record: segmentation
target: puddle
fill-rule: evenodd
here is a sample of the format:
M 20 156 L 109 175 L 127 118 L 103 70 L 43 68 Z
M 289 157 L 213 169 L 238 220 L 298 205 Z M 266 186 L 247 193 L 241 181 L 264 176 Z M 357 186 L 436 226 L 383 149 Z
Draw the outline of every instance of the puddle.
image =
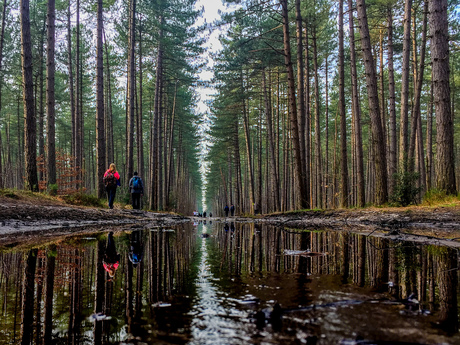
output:
M 174 227 L 116 232 L 109 236 L 105 233 L 87 234 L 26 251 L 15 251 L 14 247 L 0 254 L 0 345 L 25 343 L 40 344 L 70 343 L 75 344 L 381 344 L 407 343 L 430 344 L 458 344 L 458 254 L 456 249 L 360 235 L 337 231 L 284 231 L 280 228 L 234 223 L 190 224 Z

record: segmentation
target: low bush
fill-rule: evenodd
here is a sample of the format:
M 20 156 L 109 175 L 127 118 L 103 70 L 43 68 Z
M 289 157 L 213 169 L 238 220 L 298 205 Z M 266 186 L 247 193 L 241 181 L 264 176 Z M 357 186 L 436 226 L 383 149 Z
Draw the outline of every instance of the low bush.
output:
M 459 195 L 454 195 L 448 194 L 443 190 L 436 189 L 432 189 L 428 191 L 427 191 L 423 198 L 423 204 L 425 205 L 432 206 L 442 204 L 446 204 L 459 203 L 460 199 Z
M 67 203 L 73 205 L 81 206 L 102 207 L 104 206 L 102 200 L 101 200 L 96 197 L 92 195 L 87 194 L 80 192 L 76 192 L 78 193 L 73 193 L 68 195 L 62 196 L 63 200 Z

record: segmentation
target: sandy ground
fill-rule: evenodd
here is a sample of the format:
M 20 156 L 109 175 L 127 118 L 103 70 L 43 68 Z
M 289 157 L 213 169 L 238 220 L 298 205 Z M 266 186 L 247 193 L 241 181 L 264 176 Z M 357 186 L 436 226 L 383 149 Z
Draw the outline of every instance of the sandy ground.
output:
M 122 209 L 107 209 L 70 206 L 56 200 L 39 197 L 19 195 L 15 197 L 0 196 L 0 247 L 9 247 L 24 243 L 40 243 L 53 240 L 60 237 L 118 228 L 161 227 L 173 226 L 184 222 L 204 220 L 201 218 L 186 217 L 165 213 L 159 213 Z M 228 218 L 213 218 L 214 221 L 222 221 L 251 222 L 283 227 L 288 229 L 342 230 L 387 237 L 397 240 L 407 240 L 452 246 L 460 248 L 460 206 L 450 207 L 373 208 L 353 210 L 310 211 L 260 216 L 253 218 L 236 217 Z

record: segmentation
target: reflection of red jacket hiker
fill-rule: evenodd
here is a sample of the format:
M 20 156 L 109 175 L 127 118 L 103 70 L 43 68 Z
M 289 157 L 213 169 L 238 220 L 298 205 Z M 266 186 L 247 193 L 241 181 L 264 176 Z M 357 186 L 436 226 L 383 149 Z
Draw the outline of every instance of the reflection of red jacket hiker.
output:
M 108 272 L 109 276 L 112 277 L 114 276 L 115 272 L 119 265 L 120 255 L 116 250 L 115 243 L 113 236 L 113 232 L 110 232 L 108 236 L 106 248 L 105 253 L 103 260 L 103 265 L 104 269 Z
M 118 260 L 116 263 L 109 263 L 103 262 L 104 269 L 109 273 L 109 274 L 113 272 L 118 268 L 119 264 Z

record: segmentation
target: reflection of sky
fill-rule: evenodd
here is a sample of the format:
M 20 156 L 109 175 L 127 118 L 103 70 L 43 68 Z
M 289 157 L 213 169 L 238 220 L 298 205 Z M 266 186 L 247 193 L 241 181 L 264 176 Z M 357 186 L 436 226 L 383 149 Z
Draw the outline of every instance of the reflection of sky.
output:
M 239 320 L 247 314 L 240 311 L 229 305 L 225 294 L 216 283 L 218 280 L 211 271 L 211 264 L 208 249 L 209 239 L 202 239 L 202 244 L 200 249 L 201 255 L 197 280 L 196 282 L 197 292 L 196 300 L 193 303 L 193 307 L 190 313 L 193 317 L 191 325 L 191 337 L 190 344 L 230 344 L 241 343 L 242 340 L 249 341 L 250 339 L 245 328 L 244 328 Z M 197 233 L 205 233 L 208 231 L 206 226 L 200 225 L 203 230 Z

